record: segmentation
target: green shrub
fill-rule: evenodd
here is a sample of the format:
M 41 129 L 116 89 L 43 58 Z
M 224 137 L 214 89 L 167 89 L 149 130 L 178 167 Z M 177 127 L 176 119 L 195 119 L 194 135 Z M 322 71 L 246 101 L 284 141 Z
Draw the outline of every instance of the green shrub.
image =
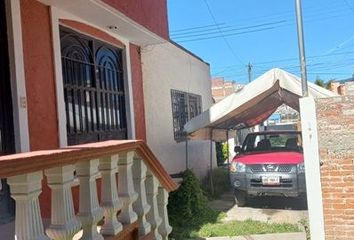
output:
M 228 192 L 230 189 L 230 183 L 228 169 L 226 168 L 214 168 L 212 172 L 213 185 L 214 189 L 214 193 L 212 194 L 210 186 L 210 175 L 209 175 L 202 180 L 202 187 L 203 189 L 206 193 L 209 198 L 217 198 L 224 193 Z
M 198 180 L 191 170 L 187 170 L 182 173 L 183 180 L 181 185 L 177 191 L 170 193 L 168 207 L 169 219 L 170 223 L 173 228 L 173 232 L 171 234 L 171 238 L 180 239 L 189 239 L 191 234 L 194 230 L 194 232 L 200 228 L 200 226 L 208 222 L 213 222 L 217 221 L 219 213 L 208 206 L 208 201 L 201 188 Z
M 227 161 L 228 157 L 228 146 L 227 142 L 216 142 L 216 152 L 217 162 L 217 166 L 221 166 L 224 165 L 226 159 Z

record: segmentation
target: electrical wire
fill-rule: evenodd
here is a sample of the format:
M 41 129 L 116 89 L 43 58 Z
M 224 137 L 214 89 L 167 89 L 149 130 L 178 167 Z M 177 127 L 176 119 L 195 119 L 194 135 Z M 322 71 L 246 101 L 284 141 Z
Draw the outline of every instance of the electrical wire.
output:
M 177 37 L 177 36 L 194 34 L 198 32 L 202 32 L 213 31 L 223 29 L 235 28 L 235 26 L 223 26 L 226 24 L 224 23 L 220 24 L 218 24 L 201 26 L 189 28 L 183 29 L 172 31 L 171 32 L 171 36 L 173 37 Z M 335 13 L 338 14 L 330 17 L 333 17 L 341 16 L 344 14 L 340 14 L 338 13 L 343 13 L 347 11 L 347 9 L 345 8 L 340 10 L 345 10 L 343 11 L 339 11 L 340 9 L 335 9 L 331 8 L 330 10 L 311 12 L 309 14 L 305 15 L 306 19 L 313 19 L 313 17 L 317 18 L 318 16 L 322 16 L 327 15 L 331 13 Z M 289 21 L 292 19 L 287 19 L 289 15 L 280 15 L 276 16 L 272 15 L 271 17 L 267 16 L 258 19 L 262 20 L 260 22 L 274 21 L 274 19 L 284 21 Z M 200 29 L 202 30 L 197 30 L 195 31 L 192 29 Z M 249 24 L 249 19 L 247 19 L 247 23 Z M 248 28 L 246 27 L 237 27 L 240 28 Z M 286 19 L 281 19 L 282 18 L 283 18 L 286 17 Z M 293 17 L 293 14 L 290 15 Z
M 280 20 L 282 21 L 277 21 L 265 23 L 254 25 L 242 27 L 229 29 L 221 31 L 224 33 L 242 30 L 249 29 L 266 26 L 279 24 L 284 23 L 287 21 L 285 20 Z M 220 32 L 215 30 L 219 30 L 219 29 L 214 30 L 216 31 L 214 31 L 206 30 L 201 33 L 195 34 L 189 34 L 185 35 L 185 34 L 175 35 L 171 36 L 175 39 L 197 36 L 209 35 L 211 34 L 220 33 Z M 200 31 L 195 31 L 197 32 L 202 32 Z M 226 26 L 225 28 L 227 28 Z M 206 32 L 208 33 L 205 33 Z
M 221 34 L 224 41 L 232 54 L 240 63 L 244 65 L 244 61 L 242 61 L 240 57 L 237 55 L 233 49 L 225 36 L 223 36 L 223 34 L 220 29 L 219 27 L 219 30 Z M 215 24 L 217 23 L 216 19 L 212 12 L 207 0 L 204 0 L 204 2 L 207 7 L 209 13 L 213 20 Z

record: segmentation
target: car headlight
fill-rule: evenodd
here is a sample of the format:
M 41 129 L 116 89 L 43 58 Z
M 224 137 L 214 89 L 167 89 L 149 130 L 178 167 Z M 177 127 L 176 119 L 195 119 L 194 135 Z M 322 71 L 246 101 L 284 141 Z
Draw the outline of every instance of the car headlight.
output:
M 230 167 L 230 171 L 233 172 L 245 172 L 246 170 L 246 165 L 242 163 L 238 162 L 232 162 Z
M 304 163 L 301 163 L 297 164 L 297 169 L 298 173 L 304 173 L 305 171 L 305 167 Z

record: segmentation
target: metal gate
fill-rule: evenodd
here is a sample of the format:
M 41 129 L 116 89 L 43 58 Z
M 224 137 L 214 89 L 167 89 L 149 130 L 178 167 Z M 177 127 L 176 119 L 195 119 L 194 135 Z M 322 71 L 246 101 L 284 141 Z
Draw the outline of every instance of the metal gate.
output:
M 10 154 L 15 152 L 14 145 L 14 135 L 12 111 L 12 103 L 9 68 L 8 50 L 7 33 L 6 22 L 5 1 L 0 0 L 0 5 L 0 156 L 3 155 Z M 6 179 L 1 179 L 0 192 L 0 224 L 5 223 L 13 219 L 14 213 L 14 202 L 10 197 L 8 185 L 6 183 Z

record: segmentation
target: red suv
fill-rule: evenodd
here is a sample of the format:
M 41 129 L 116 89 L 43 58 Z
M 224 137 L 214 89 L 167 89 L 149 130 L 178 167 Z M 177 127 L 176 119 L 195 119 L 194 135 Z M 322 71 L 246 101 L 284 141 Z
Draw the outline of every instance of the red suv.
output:
M 306 192 L 303 153 L 301 143 L 301 132 L 295 131 L 274 131 L 270 132 L 257 132 L 248 134 L 242 146 L 236 146 L 234 151 L 238 154 L 234 158 L 230 166 L 230 176 L 231 184 L 235 191 L 235 198 L 238 206 L 242 206 L 246 205 L 248 197 L 252 196 L 273 195 L 292 197 L 306 196 Z

